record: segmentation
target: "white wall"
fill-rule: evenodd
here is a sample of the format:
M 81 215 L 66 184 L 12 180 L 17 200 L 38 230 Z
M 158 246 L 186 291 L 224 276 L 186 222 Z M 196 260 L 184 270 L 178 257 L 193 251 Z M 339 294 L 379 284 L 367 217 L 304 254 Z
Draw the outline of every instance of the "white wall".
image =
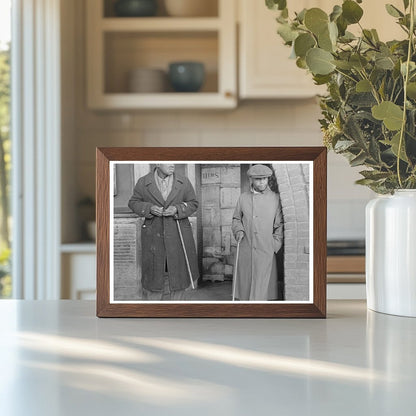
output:
M 73 31 L 73 46 L 70 41 L 62 53 L 68 58 L 63 60 L 72 67 L 64 70 L 66 89 L 69 95 L 75 92 L 75 110 L 70 134 L 64 135 L 67 141 L 64 150 L 63 161 L 65 168 L 64 186 L 75 191 L 72 204 L 81 197 L 87 195 L 93 196 L 95 191 L 95 146 L 114 146 L 302 146 L 321 145 L 322 141 L 318 120 L 320 116 L 319 108 L 315 100 L 265 101 L 257 101 L 241 102 L 238 108 L 232 111 L 173 111 L 93 112 L 86 109 L 85 68 L 85 39 L 84 0 L 75 0 L 75 24 L 63 29 Z M 364 238 L 364 206 L 373 194 L 365 188 L 355 185 L 359 169 L 352 170 L 342 157 L 330 153 L 328 163 L 328 238 Z M 67 231 L 63 230 L 63 242 L 74 238 L 70 226 Z M 75 190 L 71 183 L 71 168 L 75 178 Z M 75 208 L 70 203 L 63 208 L 69 212 Z M 63 19 L 70 24 L 70 20 Z

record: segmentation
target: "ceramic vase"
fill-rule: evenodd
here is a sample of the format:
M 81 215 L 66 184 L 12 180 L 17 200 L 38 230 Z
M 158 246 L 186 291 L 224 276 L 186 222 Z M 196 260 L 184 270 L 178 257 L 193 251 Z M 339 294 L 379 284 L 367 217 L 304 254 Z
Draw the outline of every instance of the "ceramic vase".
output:
M 416 317 L 416 190 L 398 190 L 392 195 L 379 197 L 370 201 L 366 208 L 366 277 L 367 305 L 369 309 L 379 312 L 396 315 Z
M 169 64 L 169 79 L 174 90 L 178 92 L 196 92 L 200 90 L 204 82 L 205 76 L 205 71 L 204 64 L 200 62 L 195 62 L 186 61 L 182 62 L 175 62 Z

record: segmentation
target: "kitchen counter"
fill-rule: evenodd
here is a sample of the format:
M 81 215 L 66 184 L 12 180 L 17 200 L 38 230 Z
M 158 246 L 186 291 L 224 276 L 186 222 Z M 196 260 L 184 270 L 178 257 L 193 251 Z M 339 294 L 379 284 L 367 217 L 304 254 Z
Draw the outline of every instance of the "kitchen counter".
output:
M 416 319 L 396 317 L 368 311 L 364 301 L 329 301 L 327 320 L 287 319 L 100 319 L 95 317 L 95 301 L 7 301 L 0 301 L 0 414 L 5 416 L 126 415 L 272 415 L 398 415 L 403 416 L 416 414 Z

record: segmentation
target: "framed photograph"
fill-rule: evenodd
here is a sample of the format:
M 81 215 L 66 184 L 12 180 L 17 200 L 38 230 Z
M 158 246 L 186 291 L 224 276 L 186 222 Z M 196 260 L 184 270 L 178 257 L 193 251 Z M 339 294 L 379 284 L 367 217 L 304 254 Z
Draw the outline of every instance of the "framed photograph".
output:
M 326 153 L 325 147 L 161 148 L 97 148 L 96 200 L 97 204 L 97 317 L 177 317 L 324 318 L 326 314 Z

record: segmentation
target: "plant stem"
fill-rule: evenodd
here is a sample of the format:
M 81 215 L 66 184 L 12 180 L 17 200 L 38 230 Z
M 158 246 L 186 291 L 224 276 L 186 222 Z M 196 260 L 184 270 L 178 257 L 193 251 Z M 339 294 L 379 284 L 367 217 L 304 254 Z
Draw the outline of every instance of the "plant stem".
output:
M 358 81 L 352 77 L 347 74 L 344 73 L 337 68 L 335 68 L 335 71 L 348 78 L 354 82 L 355 83 L 359 82 Z
M 362 66 L 362 71 L 360 71 L 360 75 L 361 75 L 363 79 L 367 80 L 370 85 L 372 94 L 378 105 L 379 103 L 380 105 L 380 100 L 378 94 L 378 93 L 374 85 L 370 80 L 366 73 L 364 68 Z
M 397 160 L 397 172 L 399 184 L 400 188 L 403 188 L 403 185 L 400 172 L 400 159 L 404 138 L 404 134 L 406 126 L 407 95 L 407 85 L 409 77 L 409 72 L 410 64 L 412 53 L 413 46 L 414 28 L 414 0 L 410 0 L 410 26 L 408 42 L 408 51 L 406 63 L 406 70 L 404 78 L 404 93 L 403 112 L 402 123 L 400 133 L 400 137 L 398 149 Z

